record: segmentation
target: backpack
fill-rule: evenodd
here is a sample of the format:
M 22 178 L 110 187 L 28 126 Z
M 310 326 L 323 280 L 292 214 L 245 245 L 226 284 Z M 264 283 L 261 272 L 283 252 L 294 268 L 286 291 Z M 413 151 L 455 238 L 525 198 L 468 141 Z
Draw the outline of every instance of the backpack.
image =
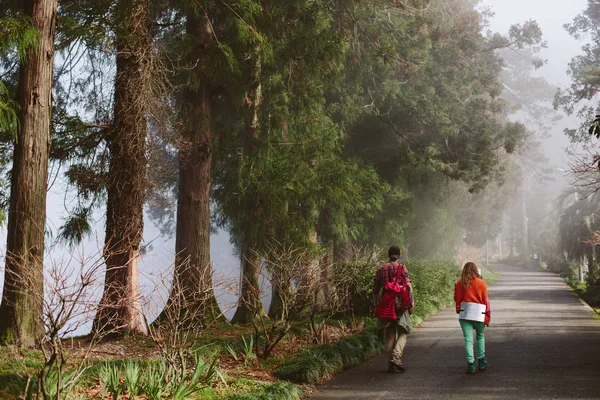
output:
M 379 303 L 375 311 L 375 316 L 383 323 L 388 323 L 398 319 L 398 315 L 401 314 L 410 308 L 411 304 L 411 294 L 409 289 L 401 275 L 404 268 L 404 265 L 397 263 L 397 271 L 396 276 L 386 282 L 382 289 L 383 293 Z

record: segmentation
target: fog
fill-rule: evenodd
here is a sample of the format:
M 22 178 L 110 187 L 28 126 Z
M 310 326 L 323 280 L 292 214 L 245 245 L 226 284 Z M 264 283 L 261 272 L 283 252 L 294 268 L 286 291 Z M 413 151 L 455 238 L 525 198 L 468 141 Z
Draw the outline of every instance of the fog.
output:
M 512 24 L 532 19 L 538 22 L 542 30 L 544 38 L 547 43 L 547 48 L 541 50 L 539 56 L 548 62 L 536 71 L 535 75 L 545 78 L 549 83 L 561 88 L 567 88 L 570 84 L 570 79 L 567 73 L 568 65 L 573 57 L 581 53 L 581 48 L 585 43 L 572 38 L 564 29 L 563 25 L 572 21 L 588 5 L 586 0 L 553 1 L 535 0 L 487 0 L 482 4 L 492 8 L 495 14 L 490 23 L 490 30 L 504 32 L 508 30 Z M 542 141 L 544 153 L 557 170 L 567 170 L 568 158 L 565 150 L 570 147 L 570 142 L 564 133 L 564 128 L 574 128 L 579 126 L 581 122 L 578 118 L 566 115 L 560 111 L 556 112 L 563 117 Z M 563 174 L 555 174 L 556 186 L 563 188 L 566 184 Z

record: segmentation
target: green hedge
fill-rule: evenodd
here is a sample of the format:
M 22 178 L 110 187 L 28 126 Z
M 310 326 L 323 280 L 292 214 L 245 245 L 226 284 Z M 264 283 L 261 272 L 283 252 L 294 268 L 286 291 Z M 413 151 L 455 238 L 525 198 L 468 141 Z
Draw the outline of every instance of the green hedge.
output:
M 316 346 L 290 359 L 273 372 L 277 378 L 299 383 L 317 384 L 323 380 L 329 379 L 346 368 L 356 365 L 383 351 L 383 345 L 376 335 L 370 332 L 365 332 L 358 335 L 342 338 L 338 343 Z M 452 304 L 454 285 L 460 275 L 460 271 L 452 261 L 410 260 L 406 264 L 410 274 L 414 290 L 416 309 L 412 319 L 416 325 L 427 317 Z M 361 280 L 354 288 L 361 288 L 355 294 L 355 299 L 372 304 L 371 285 L 377 266 L 365 268 L 362 274 L 356 274 Z M 373 309 L 366 310 L 362 304 L 362 309 L 372 315 Z M 357 305 L 354 309 L 360 310 L 361 306 Z
M 278 378 L 298 383 L 318 384 L 322 380 L 331 378 L 344 369 L 358 364 L 380 353 L 383 349 L 383 345 L 373 333 L 369 332 L 365 332 L 357 335 L 345 337 L 336 343 L 316 346 L 288 360 L 284 364 L 274 371 L 274 375 Z
M 435 260 L 411 260 L 405 264 L 409 271 L 414 291 L 415 301 L 415 311 L 412 316 L 414 324 L 419 324 L 427 317 L 452 304 L 454 291 L 454 286 L 460 275 L 460 270 L 453 261 Z
M 413 319 L 417 324 L 430 315 L 451 304 L 453 297 L 454 284 L 459 279 L 460 269 L 453 261 L 439 260 L 425 260 L 411 259 L 405 263 L 409 271 L 414 288 L 416 307 Z M 375 272 L 382 265 L 373 265 L 360 263 L 341 264 L 339 273 L 343 275 L 345 279 L 341 280 L 335 290 L 345 294 L 350 300 L 348 306 L 351 310 L 350 315 L 371 317 L 375 314 L 372 299 L 372 289 Z

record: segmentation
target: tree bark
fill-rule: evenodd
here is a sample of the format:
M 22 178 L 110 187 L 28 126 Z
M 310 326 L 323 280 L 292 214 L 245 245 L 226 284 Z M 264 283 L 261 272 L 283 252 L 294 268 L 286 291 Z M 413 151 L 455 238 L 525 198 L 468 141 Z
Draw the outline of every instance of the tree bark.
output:
M 208 17 L 198 15 L 196 10 L 189 10 L 185 29 L 194 42 L 189 59 L 198 63 L 194 70 L 197 86 L 186 85 L 182 94 L 182 114 L 186 122 L 181 140 L 179 154 L 179 178 L 176 241 L 176 255 L 173 287 L 166 307 L 183 306 L 194 312 L 187 314 L 190 323 L 208 323 L 222 317 L 213 290 L 210 250 L 210 197 L 212 152 L 210 119 L 211 113 L 211 94 L 207 82 L 205 68 L 206 52 L 213 39 L 213 33 Z
M 321 309 L 326 308 L 329 303 L 330 305 L 331 295 L 331 284 L 334 262 L 334 243 L 331 239 L 326 241 L 326 253 L 320 263 L 320 288 L 317 300 L 317 304 Z
M 255 313 L 264 313 L 260 297 L 259 282 L 259 265 L 260 261 L 256 254 L 258 247 L 258 239 L 255 233 L 260 230 L 248 227 L 242 238 L 242 251 L 241 264 L 242 272 L 241 293 L 236 312 L 231 322 L 236 323 L 250 323 Z M 245 95 L 246 115 L 244 139 L 244 155 L 252 160 L 258 157 L 259 149 L 259 110 L 262 102 L 261 69 L 261 61 L 259 53 L 260 47 L 256 46 L 249 61 L 249 82 Z M 260 200 L 251 195 L 246 200 L 245 212 L 247 225 L 260 223 Z
M 499 254 L 500 260 L 503 260 L 502 241 L 502 235 L 500 234 L 499 233 L 498 238 Z
M 25 64 L 21 66 L 19 87 L 20 125 L 17 142 L 15 146 L 11 184 L 11 194 L 8 223 L 6 267 L 2 301 L 0 308 L 0 337 L 6 342 L 16 342 L 24 346 L 34 346 L 44 332 L 43 319 L 43 275 L 44 233 L 46 214 L 46 199 L 48 172 L 48 156 L 50 145 L 50 124 L 52 104 L 52 87 L 55 31 L 57 0 L 25 0 L 25 13 L 30 16 L 32 23 L 40 32 L 39 49 L 28 48 Z
M 256 249 L 256 245 L 250 239 L 246 239 L 242 248 L 242 256 L 241 263 L 242 273 L 241 292 L 236 312 L 232 319 L 232 323 L 247 323 L 251 322 L 254 316 L 258 314 L 264 314 L 262 303 L 260 298 L 259 277 L 259 265 L 260 261 L 255 253 Z
M 143 209 L 145 197 L 147 158 L 146 151 L 147 119 L 146 107 L 150 93 L 151 78 L 148 74 L 152 55 L 152 39 L 150 33 L 150 18 L 147 0 L 133 2 L 121 0 L 117 6 L 124 17 L 121 26 L 117 28 L 114 119 L 111 133 L 108 139 L 110 159 L 107 187 L 108 199 L 104 256 L 106 264 L 105 288 L 93 326 L 93 332 L 148 334 L 148 329 L 140 305 L 138 269 L 143 228 Z

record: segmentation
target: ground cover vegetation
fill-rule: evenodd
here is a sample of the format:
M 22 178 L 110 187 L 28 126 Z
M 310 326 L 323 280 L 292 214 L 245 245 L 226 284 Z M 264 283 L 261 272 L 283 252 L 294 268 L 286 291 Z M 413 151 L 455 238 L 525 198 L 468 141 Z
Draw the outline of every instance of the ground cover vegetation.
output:
M 475 0 L 391 1 L 293 1 L 223 0 L 219 1 L 87 0 L 69 1 L 29 0 L 25 3 L 9 0 L 0 12 L 0 126 L 1 208 L 8 217 L 8 241 L 0 319 L 0 339 L 12 356 L 3 362 L 0 391 L 7 397 L 68 398 L 297 398 L 308 388 L 277 380 L 314 384 L 381 351 L 372 329 L 370 293 L 374 269 L 384 261 L 379 246 L 402 243 L 413 279 L 418 306 L 413 318 L 418 322 L 450 302 L 459 244 L 479 247 L 500 233 L 503 213 L 524 179 L 523 154 L 536 143 L 524 124 L 510 121 L 503 76 L 508 70 L 524 80 L 532 70 L 500 56 L 502 49 L 532 55 L 544 45 L 539 27 L 532 20 L 515 25 L 506 33 L 487 32 L 488 11 Z M 154 284 L 168 294 L 156 319 L 148 322 L 139 277 L 145 212 L 168 235 L 176 237 L 174 262 Z M 214 228 L 228 229 L 242 261 L 237 310 L 228 324 L 213 293 L 219 283 L 211 269 L 210 232 Z M 49 247 L 60 246 L 77 255 L 78 243 L 94 233 L 93 213 L 105 212 L 105 234 L 100 252 L 87 251 L 65 264 L 46 258 Z M 61 178 L 69 214 L 56 232 L 45 226 L 47 183 Z M 272 300 L 268 310 L 263 309 L 260 279 L 268 280 Z M 67 339 L 86 320 L 92 325 L 87 338 Z

